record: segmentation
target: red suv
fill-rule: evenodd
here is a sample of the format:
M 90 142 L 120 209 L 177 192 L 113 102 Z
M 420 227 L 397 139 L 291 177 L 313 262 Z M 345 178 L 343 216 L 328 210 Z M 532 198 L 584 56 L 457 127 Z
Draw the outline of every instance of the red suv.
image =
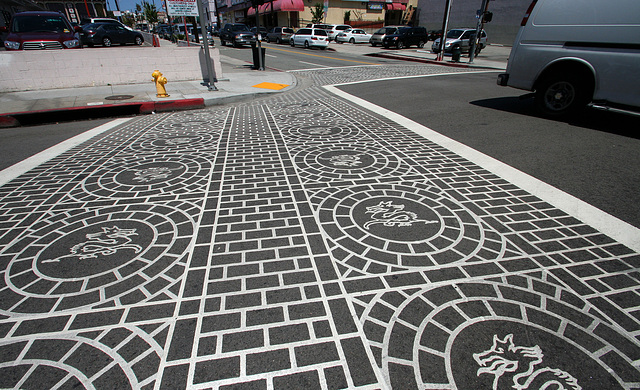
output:
M 55 49 L 72 49 L 81 47 L 80 41 L 78 33 L 82 30 L 78 27 L 74 28 L 63 14 L 56 12 L 34 11 L 16 13 L 13 17 L 9 28 L 1 26 L 0 31 L 9 33 L 4 40 L 4 45 L 7 50 L 32 50 Z

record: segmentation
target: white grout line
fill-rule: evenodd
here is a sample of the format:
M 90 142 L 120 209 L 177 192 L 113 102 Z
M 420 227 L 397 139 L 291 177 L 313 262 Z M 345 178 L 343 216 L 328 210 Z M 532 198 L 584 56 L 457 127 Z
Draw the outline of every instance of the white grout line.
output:
M 640 253 L 640 229 L 609 214 L 561 190 L 489 156 L 396 113 L 340 90 L 334 85 L 322 87 L 330 92 L 364 108 L 381 115 L 440 145 L 491 172 L 585 223 L 635 251 Z M 441 76 L 436 74 L 422 77 Z M 356 83 L 344 83 L 339 85 L 347 85 Z M 366 82 L 378 81 L 370 80 Z
M 45 162 L 54 158 L 72 148 L 100 134 L 126 122 L 133 118 L 119 118 L 107 123 L 87 131 L 74 137 L 59 143 L 33 156 L 15 164 L 1 171 L 0 172 L 0 186 L 4 185 L 14 179 Z

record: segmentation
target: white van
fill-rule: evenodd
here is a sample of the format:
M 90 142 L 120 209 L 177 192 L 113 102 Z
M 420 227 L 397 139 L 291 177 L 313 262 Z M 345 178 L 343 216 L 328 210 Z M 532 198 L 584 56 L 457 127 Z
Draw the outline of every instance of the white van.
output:
M 527 11 L 515 40 L 505 74 L 498 75 L 498 84 L 535 92 L 536 105 L 548 116 L 558 116 L 574 112 L 591 102 L 595 105 L 636 111 L 640 109 L 640 0 L 534 0 Z

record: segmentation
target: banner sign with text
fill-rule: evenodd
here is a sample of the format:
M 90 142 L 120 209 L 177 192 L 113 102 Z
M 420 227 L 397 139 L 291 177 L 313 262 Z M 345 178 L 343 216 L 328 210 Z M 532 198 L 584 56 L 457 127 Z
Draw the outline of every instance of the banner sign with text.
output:
M 166 0 L 167 6 L 167 11 L 169 15 L 174 16 L 198 16 L 198 10 L 196 0 Z

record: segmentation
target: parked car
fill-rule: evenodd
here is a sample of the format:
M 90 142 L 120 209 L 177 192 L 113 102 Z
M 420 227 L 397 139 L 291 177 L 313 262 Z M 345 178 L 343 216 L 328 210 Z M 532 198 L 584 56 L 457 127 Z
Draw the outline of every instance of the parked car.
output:
M 442 37 L 442 30 L 430 30 L 427 32 L 428 38 L 428 40 L 433 41 L 434 41 L 437 39 Z
M 398 34 L 397 33 L 401 27 L 410 27 L 408 26 L 387 26 L 381 28 L 372 35 L 369 42 L 374 47 L 378 45 L 382 45 L 385 37 L 388 35 Z
M 291 47 L 294 47 L 296 45 L 303 45 L 305 48 L 318 47 L 323 50 L 327 48 L 329 43 L 328 39 L 328 35 L 326 30 L 317 28 L 300 28 L 296 33 L 291 36 L 290 43 Z
M 162 39 L 170 40 L 172 35 L 171 27 L 168 25 L 164 24 L 160 24 L 154 29 L 154 33 L 156 34 Z
M 233 44 L 233 47 L 238 47 L 256 42 L 256 37 L 245 24 L 237 23 L 228 23 L 220 30 L 219 35 L 222 47 L 227 43 Z
M 386 48 L 393 46 L 400 49 L 414 45 L 421 49 L 428 40 L 426 29 L 423 27 L 403 27 L 398 29 L 397 33 L 385 36 L 383 40 L 383 46 Z
M 131 43 L 140 46 L 144 43 L 144 39 L 141 33 L 125 29 L 123 26 L 109 23 L 94 23 L 83 26 L 83 43 L 90 47 L 97 45 L 101 45 L 108 48 L 114 44 L 124 44 Z
M 62 14 L 57 12 L 33 11 L 29 11 L 14 14 L 9 26 L 10 27 L 0 26 L 0 32 L 9 33 L 4 40 L 4 47 L 8 50 L 32 50 L 55 49 L 75 49 L 81 47 L 80 35 L 82 28 L 78 26 L 73 27 L 66 17 Z
M 266 28 L 261 26 L 260 29 L 260 38 L 261 40 L 265 40 L 268 32 Z M 256 27 L 251 27 L 251 30 L 250 30 L 256 37 L 258 36 L 258 32 Z
M 329 24 L 308 24 L 307 23 L 306 28 L 321 29 L 325 30 L 326 31 L 332 29 L 332 27 L 335 25 Z
M 83 20 L 82 18 L 80 25 L 83 26 L 94 23 L 108 23 L 120 25 L 126 28 L 126 29 L 133 30 L 132 28 L 123 24 L 119 21 L 115 19 L 111 18 L 84 18 Z
M 475 35 L 476 28 L 468 28 L 464 29 L 453 29 L 448 31 L 446 37 L 444 49 L 445 54 L 457 48 L 461 50 L 461 52 L 469 52 L 472 40 Z M 476 49 L 476 54 L 486 47 L 487 41 L 487 33 L 482 29 L 479 43 Z M 440 50 L 440 45 L 441 39 L 439 38 L 434 41 L 432 47 L 432 51 L 437 54 Z
M 635 112 L 640 111 L 640 62 L 639 58 L 640 18 L 640 3 L 636 0 L 613 0 L 609 1 L 591 0 L 580 1 L 578 6 L 567 6 L 562 2 L 540 0 L 532 2 L 523 19 L 513 45 L 505 73 L 499 75 L 497 84 L 535 92 L 535 104 L 546 116 L 559 116 L 577 112 L 589 103 L 605 108 L 612 108 Z
M 335 40 L 337 35 L 341 32 L 346 31 L 350 29 L 352 29 L 352 27 L 348 25 L 332 25 L 330 29 L 326 29 L 328 36 L 329 41 L 331 41 Z
M 274 42 L 278 44 L 285 43 L 289 43 L 291 37 L 294 33 L 294 29 L 287 27 L 274 27 L 267 33 L 266 40 L 268 42 Z
M 336 42 L 341 43 L 348 42 L 353 44 L 358 43 L 368 43 L 372 35 L 367 33 L 361 29 L 348 29 L 337 34 L 336 38 Z

